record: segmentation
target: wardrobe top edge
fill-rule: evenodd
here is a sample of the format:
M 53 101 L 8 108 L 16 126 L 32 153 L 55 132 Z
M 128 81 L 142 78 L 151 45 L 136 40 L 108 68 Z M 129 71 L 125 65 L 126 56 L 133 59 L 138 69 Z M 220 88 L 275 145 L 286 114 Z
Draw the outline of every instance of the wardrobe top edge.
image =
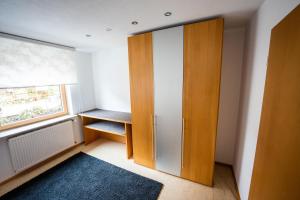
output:
M 195 24 L 201 22 L 206 22 L 216 20 L 220 20 L 224 21 L 224 18 L 222 17 L 212 17 L 214 18 L 209 18 L 198 20 L 200 19 L 194 20 L 193 20 L 181 23 L 169 25 L 161 27 L 156 28 L 143 31 L 130 34 L 129 36 L 128 34 L 128 38 L 135 36 L 140 35 L 147 33 L 151 33 L 155 31 L 164 30 L 164 29 L 173 28 L 186 25 Z

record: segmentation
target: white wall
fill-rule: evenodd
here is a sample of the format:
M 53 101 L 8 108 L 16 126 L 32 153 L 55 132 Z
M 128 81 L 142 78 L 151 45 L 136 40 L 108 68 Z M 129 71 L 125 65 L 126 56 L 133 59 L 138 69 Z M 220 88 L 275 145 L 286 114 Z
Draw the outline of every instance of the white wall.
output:
M 239 126 L 238 131 L 239 135 L 237 144 L 235 161 L 234 166 L 234 170 L 240 194 L 242 200 L 248 199 L 253 166 L 257 140 L 262 103 L 267 64 L 268 51 L 269 47 L 271 29 L 297 5 L 300 3 L 300 0 L 266 0 L 253 17 L 247 29 L 247 39 L 245 53 L 243 76 L 243 81 L 241 93 L 241 100 L 239 118 Z
M 237 130 L 238 115 L 240 92 L 240 87 L 242 67 L 244 46 L 244 40 L 245 28 L 236 28 L 234 29 L 229 29 L 224 31 L 223 51 L 222 64 L 221 83 L 219 112 L 218 129 L 216 151 L 216 161 L 228 164 L 233 164 Z
M 70 106 L 72 114 L 77 114 L 77 113 L 93 109 L 96 107 L 94 89 L 93 73 L 92 64 L 92 54 L 90 53 L 76 52 L 76 64 L 78 75 L 78 83 L 73 85 L 70 85 Z
M 230 30 L 226 30 L 224 34 L 223 60 L 222 73 L 221 100 L 218 133 L 217 146 L 216 161 L 233 164 L 237 118 L 239 98 L 239 86 L 241 75 L 241 68 L 243 47 L 244 33 L 244 29 L 232 29 Z M 113 110 L 130 112 L 130 91 L 129 78 L 128 57 L 127 42 L 125 39 L 123 44 L 110 49 L 101 50 L 93 54 L 93 62 L 94 82 L 96 102 L 96 106 L 100 108 Z
M 97 52 L 93 53 L 93 65 L 95 94 L 96 104 L 97 108 L 119 111 L 130 112 L 130 94 L 129 75 L 127 45 L 126 37 L 123 43 L 118 46 L 107 49 L 100 50 Z

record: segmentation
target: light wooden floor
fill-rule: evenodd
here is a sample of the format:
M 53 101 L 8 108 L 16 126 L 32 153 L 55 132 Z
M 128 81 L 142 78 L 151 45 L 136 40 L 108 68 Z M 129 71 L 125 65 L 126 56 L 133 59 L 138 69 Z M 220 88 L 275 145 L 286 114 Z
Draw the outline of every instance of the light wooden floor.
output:
M 158 181 L 165 184 L 159 197 L 159 200 L 227 200 L 238 199 L 238 196 L 236 192 L 234 181 L 231 170 L 229 167 L 217 164 L 215 168 L 214 187 L 212 188 L 198 184 L 170 175 L 135 164 L 132 159 L 128 160 L 126 158 L 125 145 L 102 139 L 100 139 L 86 146 L 81 145 L 40 166 L 25 174 L 20 175 L 4 184 L 0 185 L 0 196 L 13 189 L 57 164 L 75 154 L 81 151 L 120 167 L 141 175 Z

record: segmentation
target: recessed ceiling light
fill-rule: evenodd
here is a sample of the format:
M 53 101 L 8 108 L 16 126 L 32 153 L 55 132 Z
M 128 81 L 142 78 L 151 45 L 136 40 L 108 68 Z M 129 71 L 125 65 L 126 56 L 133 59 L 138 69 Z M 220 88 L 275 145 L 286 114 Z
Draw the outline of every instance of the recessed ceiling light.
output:
M 167 12 L 163 14 L 166 16 L 171 16 L 173 14 L 171 12 Z
M 91 37 L 91 35 L 89 34 L 84 35 L 87 37 Z
M 112 31 L 112 29 L 111 28 L 107 28 L 104 30 L 108 31 Z
M 136 21 L 132 21 L 131 24 L 133 25 L 137 25 L 139 23 Z

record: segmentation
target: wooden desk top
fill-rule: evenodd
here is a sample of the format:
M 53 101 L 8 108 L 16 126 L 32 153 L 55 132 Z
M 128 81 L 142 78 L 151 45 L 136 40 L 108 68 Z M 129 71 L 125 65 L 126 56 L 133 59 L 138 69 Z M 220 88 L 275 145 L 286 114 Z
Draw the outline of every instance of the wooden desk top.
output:
M 123 112 L 112 111 L 108 110 L 97 109 L 93 110 L 81 113 L 79 115 L 83 117 L 87 117 L 92 118 L 105 120 L 110 121 L 119 122 L 124 123 L 131 124 L 131 113 Z

